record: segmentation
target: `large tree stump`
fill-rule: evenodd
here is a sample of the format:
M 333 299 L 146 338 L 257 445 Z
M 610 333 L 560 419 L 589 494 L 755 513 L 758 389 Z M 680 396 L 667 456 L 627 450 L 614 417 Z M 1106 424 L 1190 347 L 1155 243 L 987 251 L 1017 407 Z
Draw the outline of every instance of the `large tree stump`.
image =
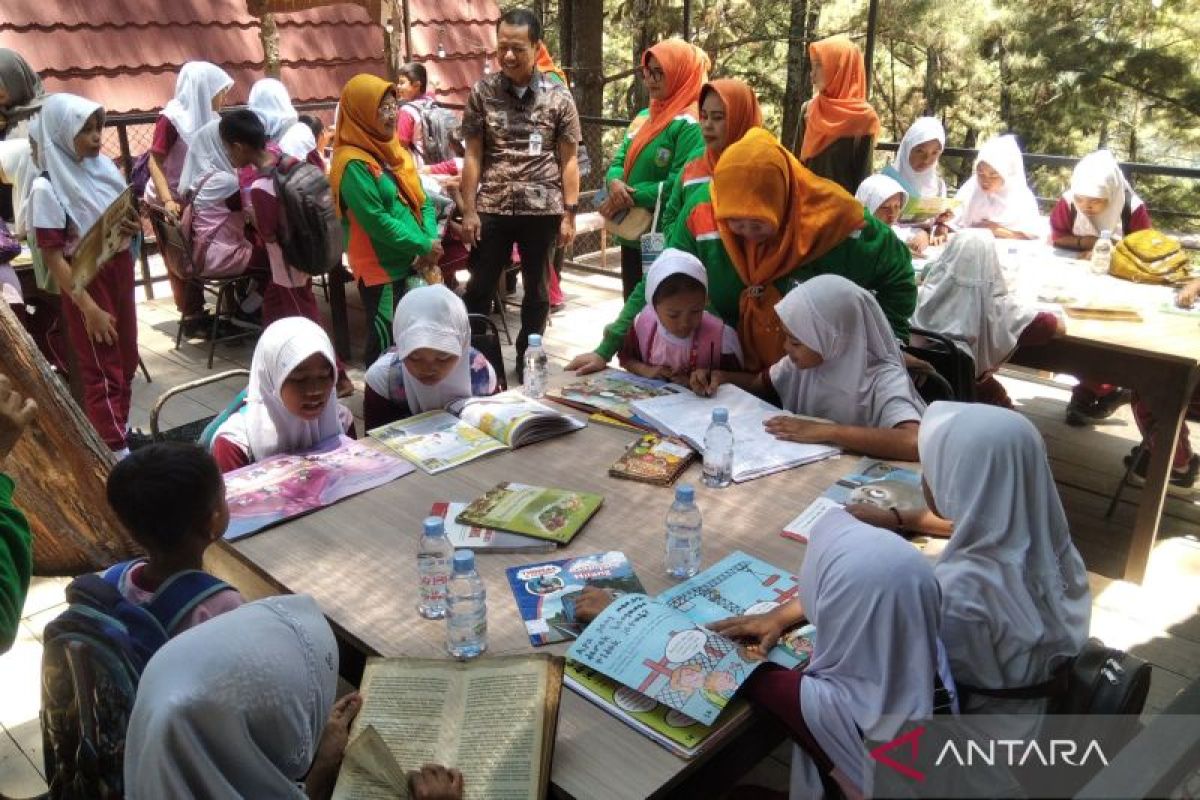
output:
M 0 371 L 8 377 L 18 392 L 37 401 L 38 413 L 2 467 L 16 482 L 15 504 L 28 517 L 33 535 L 33 568 L 36 575 L 74 575 L 99 569 L 136 554 L 138 549 L 110 508 L 106 500 L 105 483 L 114 458 L 6 303 L 0 303 Z

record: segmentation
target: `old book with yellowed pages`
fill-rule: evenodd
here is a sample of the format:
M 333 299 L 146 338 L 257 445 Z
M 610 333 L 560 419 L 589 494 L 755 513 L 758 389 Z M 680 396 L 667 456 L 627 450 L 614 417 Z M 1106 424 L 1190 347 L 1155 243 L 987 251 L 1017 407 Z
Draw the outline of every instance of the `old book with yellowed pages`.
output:
M 544 797 L 548 792 L 564 666 L 563 658 L 542 654 L 491 658 L 468 662 L 405 658 L 368 658 L 360 689 L 364 703 L 351 728 L 350 739 L 332 800 L 388 800 L 411 797 L 405 774 L 429 762 L 460 769 L 464 779 L 464 796 L 469 800 L 531 800 Z
M 72 280 L 76 290 L 84 289 L 91 283 L 103 265 L 119 252 L 129 239 L 122 230 L 122 224 L 125 219 L 136 219 L 137 214 L 133 204 L 132 187 L 127 187 L 109 206 L 89 229 L 83 233 L 70 258 Z

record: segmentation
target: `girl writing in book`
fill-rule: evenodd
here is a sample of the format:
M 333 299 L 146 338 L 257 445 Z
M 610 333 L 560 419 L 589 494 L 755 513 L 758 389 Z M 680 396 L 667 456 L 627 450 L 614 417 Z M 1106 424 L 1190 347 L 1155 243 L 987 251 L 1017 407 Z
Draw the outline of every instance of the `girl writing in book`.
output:
M 707 310 L 707 274 L 702 263 L 692 254 L 668 247 L 654 262 L 645 278 L 645 291 L 650 303 L 638 314 L 619 354 L 622 368 L 644 377 L 669 380 L 685 385 L 696 369 L 741 370 L 742 354 L 735 329 Z
M 956 196 L 962 204 L 954 223 L 957 228 L 974 227 L 990 229 L 998 239 L 1034 239 L 1043 234 L 1043 225 L 1040 217 L 1036 198 L 1028 186 L 1021 152 L 1014 135 L 1005 135 L 992 138 L 980 148 L 975 162 L 974 173 L 960 188 Z
M 1065 324 L 1054 314 L 1021 305 L 1009 292 L 1004 279 L 992 234 L 985 230 L 966 230 L 956 235 L 941 256 L 929 265 L 918 293 L 918 307 L 913 317 L 913 326 L 947 335 L 972 356 L 977 377 L 976 394 L 978 401 L 1011 408 L 1012 404 L 1004 388 L 993 375 L 1018 347 L 1044 344 L 1065 332 Z
M 122 249 L 100 266 L 88 286 L 76 289 L 72 274 L 72 263 L 79 241 L 126 189 L 126 182 L 112 161 L 100 153 L 105 110 L 95 102 L 66 93 L 49 96 L 39 118 L 37 150 L 44 174 L 34 182 L 29 200 L 30 221 L 45 264 L 61 289 L 62 317 L 66 319 L 67 338 L 76 355 L 83 388 L 83 409 L 104 442 L 119 458 L 128 454 L 126 439 L 133 378 L 138 362 L 133 259 L 126 238 Z M 138 220 L 131 216 L 121 222 L 121 233 L 129 238 L 141 230 Z
M 839 508 L 827 512 L 813 529 L 799 575 L 799 597 L 764 614 L 737 616 L 710 624 L 711 631 L 747 641 L 764 657 L 786 631 L 807 620 L 816 626 L 811 661 L 803 673 L 767 664 L 760 666 L 744 685 L 747 697 L 780 719 L 797 745 L 792 756 L 791 798 L 862 797 L 869 784 L 869 766 L 863 742 L 886 742 L 899 734 L 903 721 L 928 719 L 934 713 L 955 712 L 954 687 L 938 637 L 940 592 L 932 569 L 915 547 L 900 538 L 860 522 Z
M 1067 521 L 1047 459 L 1043 438 L 1026 418 L 1014 412 L 984 405 L 941 402 L 932 405 L 920 429 L 919 446 L 928 503 L 933 512 L 952 521 L 953 532 L 934 569 L 941 587 L 942 633 L 953 673 L 963 695 L 964 710 L 1011 714 L 1040 714 L 1045 710 L 1046 699 L 1010 700 L 971 695 L 961 684 L 1000 691 L 1047 682 L 1066 659 L 1077 655 L 1089 635 L 1091 600 L 1085 565 L 1071 541 Z
M 401 300 L 397 307 L 393 324 L 394 345 L 379 357 L 366 371 L 363 412 L 366 428 L 370 430 L 398 419 L 433 410 L 440 410 L 459 399 L 492 395 L 499 389 L 495 371 L 484 355 L 470 346 L 471 330 L 466 307 L 456 294 L 442 285 L 412 288 Z
M 699 394 L 710 395 L 721 383 L 732 383 L 754 393 L 774 391 L 787 411 L 829 421 L 833 424 L 787 416 L 774 417 L 764 423 L 768 431 L 782 440 L 806 443 L 828 443 L 878 458 L 917 461 L 917 431 L 925 407 L 909 377 L 898 344 L 877 302 L 870 293 L 838 275 L 820 275 L 794 288 L 774 307 L 786 333 L 785 356 L 768 369 L 757 372 L 694 372 L 690 387 Z
M 855 198 L 880 221 L 890 226 L 893 232 L 916 255 L 922 255 L 930 244 L 934 243 L 928 231 L 916 226 L 899 224 L 902 212 L 908 201 L 908 194 L 901 184 L 885 174 L 877 174 L 869 177 L 860 184 L 855 194 Z
M 294 453 L 308 450 L 333 437 L 345 433 L 353 435 L 353 416 L 349 409 L 339 403 L 335 394 L 336 360 L 331 342 L 321 326 L 303 317 L 288 317 L 272 323 L 264 331 L 254 350 L 248 389 L 225 414 L 213 436 L 210 449 L 222 472 L 227 472 L 279 453 Z

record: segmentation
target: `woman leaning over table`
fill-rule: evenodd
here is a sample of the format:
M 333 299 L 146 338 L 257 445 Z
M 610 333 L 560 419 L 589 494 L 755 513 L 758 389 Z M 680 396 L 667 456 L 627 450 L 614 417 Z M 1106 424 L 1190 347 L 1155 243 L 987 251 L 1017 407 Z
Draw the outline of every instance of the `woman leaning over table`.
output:
M 667 39 L 644 52 L 640 71 L 650 97 L 650 105 L 635 117 L 605 176 L 609 195 L 598 210 L 607 219 L 634 206 L 653 210 L 661 193 L 663 202 L 685 164 L 703 151 L 704 143 L 698 122 L 698 98 L 709 67 L 709 59 L 702 50 L 680 39 Z M 622 249 L 622 274 L 623 296 L 628 298 L 642 278 L 640 241 L 618 239 Z
M 698 255 L 709 274 L 709 306 L 729 324 L 737 327 L 749 369 L 764 369 L 784 356 L 784 331 L 773 308 L 790 288 L 818 274 L 839 274 L 873 293 L 898 339 L 907 340 L 908 320 L 916 306 L 916 287 L 909 251 L 887 226 L 866 212 L 863 206 L 838 185 L 811 174 L 766 130 L 756 127 L 722 153 L 710 186 L 711 202 L 696 203 L 671 231 L 666 245 Z M 618 349 L 635 316 L 645 305 L 644 289 L 639 285 L 626 303 L 617 320 L 605 327 L 604 338 L 594 352 L 579 355 L 566 367 L 584 374 L 602 369 Z
M 442 252 L 433 205 L 424 193 L 414 162 L 396 134 L 396 119 L 400 106 L 394 85 L 371 74 L 359 74 L 347 83 L 341 94 L 330 174 L 335 210 L 343 222 L 348 260 L 364 305 L 366 325 L 365 363 L 370 366 L 392 343 L 393 310 L 405 290 L 405 281 L 417 270 L 432 276 Z

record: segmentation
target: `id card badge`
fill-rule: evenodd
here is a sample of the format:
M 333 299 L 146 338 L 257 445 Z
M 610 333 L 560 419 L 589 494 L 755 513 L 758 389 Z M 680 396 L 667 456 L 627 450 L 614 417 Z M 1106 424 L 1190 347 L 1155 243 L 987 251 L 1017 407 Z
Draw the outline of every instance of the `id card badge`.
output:
M 535 131 L 530 134 L 528 141 L 528 155 L 537 156 L 542 154 L 543 137 L 540 132 Z

